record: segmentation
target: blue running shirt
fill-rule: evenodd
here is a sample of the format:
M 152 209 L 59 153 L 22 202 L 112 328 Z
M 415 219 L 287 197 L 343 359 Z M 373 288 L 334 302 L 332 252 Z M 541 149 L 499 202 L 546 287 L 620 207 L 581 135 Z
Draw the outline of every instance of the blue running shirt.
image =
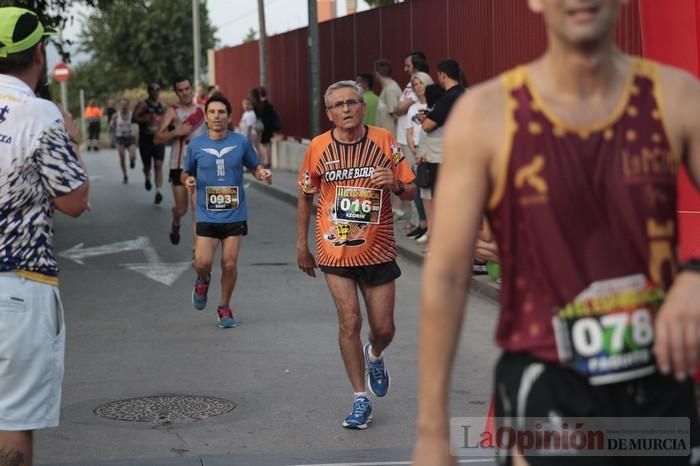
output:
M 233 223 L 247 220 L 247 210 L 245 194 L 243 187 L 243 166 L 253 171 L 259 164 L 255 150 L 245 137 L 230 130 L 225 138 L 218 140 L 211 140 L 207 134 L 192 139 L 188 147 L 183 170 L 196 178 L 196 209 L 195 216 L 196 222 L 217 223 Z

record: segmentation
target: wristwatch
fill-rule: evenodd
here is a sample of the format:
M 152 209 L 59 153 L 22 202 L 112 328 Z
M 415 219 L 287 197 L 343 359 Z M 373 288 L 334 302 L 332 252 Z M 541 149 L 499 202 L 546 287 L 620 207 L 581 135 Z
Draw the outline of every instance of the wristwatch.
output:
M 681 271 L 689 271 L 697 273 L 700 273 L 700 258 L 692 258 L 680 264 L 679 269 Z
M 405 189 L 404 183 L 401 180 L 397 180 L 397 183 L 399 187 L 398 190 L 394 191 L 391 191 L 396 195 L 402 195 L 400 194 L 404 193 Z

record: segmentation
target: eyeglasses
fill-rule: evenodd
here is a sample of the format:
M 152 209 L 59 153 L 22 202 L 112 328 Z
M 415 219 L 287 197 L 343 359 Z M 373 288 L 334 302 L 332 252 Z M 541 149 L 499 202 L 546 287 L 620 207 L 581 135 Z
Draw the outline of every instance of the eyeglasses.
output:
M 364 102 L 362 100 L 352 99 L 345 99 L 347 100 L 335 102 L 326 108 L 331 109 L 340 109 L 347 105 L 347 106 L 352 108 Z

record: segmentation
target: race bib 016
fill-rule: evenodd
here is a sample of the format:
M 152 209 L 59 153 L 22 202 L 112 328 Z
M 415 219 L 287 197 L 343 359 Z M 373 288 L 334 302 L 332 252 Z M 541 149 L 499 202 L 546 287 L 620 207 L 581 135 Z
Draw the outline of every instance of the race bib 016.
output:
M 239 192 L 237 186 L 220 186 L 212 187 L 206 186 L 206 206 L 208 211 L 226 211 L 238 209 L 239 205 Z
M 663 290 L 649 283 L 643 274 L 595 282 L 555 315 L 553 323 L 560 360 L 587 378 L 592 385 L 601 385 L 639 378 L 653 373 L 656 369 L 652 351 L 654 340 L 654 317 L 665 295 Z
M 342 221 L 373 224 L 379 224 L 382 202 L 382 190 L 373 188 L 358 187 L 336 186 L 335 208 L 337 220 Z

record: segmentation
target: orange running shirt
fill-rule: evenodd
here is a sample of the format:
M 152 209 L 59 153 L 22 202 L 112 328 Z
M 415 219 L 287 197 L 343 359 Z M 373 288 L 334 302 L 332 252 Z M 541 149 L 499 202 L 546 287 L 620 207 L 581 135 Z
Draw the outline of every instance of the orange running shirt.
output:
M 308 148 L 300 170 L 298 186 L 305 194 L 319 193 L 318 209 L 316 216 L 316 229 L 317 263 L 322 266 L 343 267 L 375 265 L 392 261 L 396 258 L 390 188 L 378 189 L 371 183 L 370 178 L 376 167 L 387 167 L 393 170 L 395 178 L 408 185 L 415 177 L 393 136 L 387 130 L 367 125 L 365 136 L 358 142 L 350 144 L 338 142 L 329 131 L 314 138 Z

